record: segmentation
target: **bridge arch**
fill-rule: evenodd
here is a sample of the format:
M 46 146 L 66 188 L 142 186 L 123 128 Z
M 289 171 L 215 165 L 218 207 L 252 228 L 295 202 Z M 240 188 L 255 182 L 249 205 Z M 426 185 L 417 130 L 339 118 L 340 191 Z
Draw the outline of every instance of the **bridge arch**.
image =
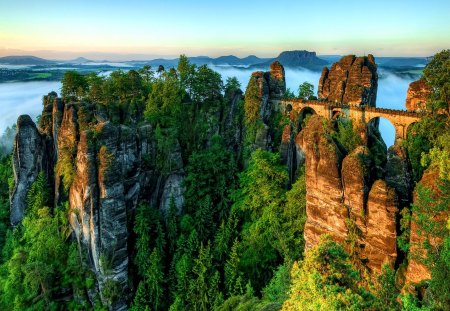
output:
M 304 106 L 300 111 L 298 115 L 298 120 L 297 122 L 299 131 L 303 128 L 305 120 L 306 120 L 311 116 L 318 113 L 312 108 L 308 106 Z
M 400 133 L 397 131 L 403 132 L 403 129 L 399 129 L 391 120 L 382 116 L 375 116 L 368 120 L 367 125 L 366 124 L 368 133 L 376 129 L 378 130 L 387 148 L 397 143 Z

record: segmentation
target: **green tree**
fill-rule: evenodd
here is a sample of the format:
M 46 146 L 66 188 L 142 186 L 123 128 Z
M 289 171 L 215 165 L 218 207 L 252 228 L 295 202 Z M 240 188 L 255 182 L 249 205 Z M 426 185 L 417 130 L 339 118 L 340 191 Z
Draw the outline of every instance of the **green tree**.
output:
M 295 261 L 291 272 L 292 282 L 289 299 L 284 302 L 282 310 L 364 310 L 373 308 L 374 298 L 371 294 L 359 286 L 359 274 L 350 263 L 348 254 L 344 250 L 342 246 L 332 241 L 330 237 L 326 237 L 321 239 L 320 243 L 306 253 L 306 256 L 301 265 Z
M 6 240 L 7 228 L 8 230 L 10 222 L 9 215 L 9 210 L 10 206 L 9 197 L 9 190 L 11 183 L 13 180 L 12 157 L 8 156 L 2 157 L 0 154 L 0 250 L 3 249 L 4 244 Z M 0 264 L 2 261 L 0 256 L 0 258 Z
M 423 77 L 426 81 L 432 88 L 432 92 L 429 99 L 427 106 L 433 110 L 442 108 L 447 114 L 447 116 L 450 116 L 450 49 L 446 49 L 434 55 L 430 62 L 425 66 L 423 73 Z
M 228 94 L 234 91 L 239 90 L 240 90 L 241 86 L 241 85 L 239 81 L 236 77 L 228 77 L 225 84 L 224 88 L 225 94 Z
M 314 86 L 310 83 L 306 81 L 299 85 L 298 92 L 299 93 L 298 98 L 305 100 L 309 100 L 314 99 Z
M 182 54 L 180 56 L 177 68 L 180 84 L 182 89 L 183 89 L 190 95 L 188 96 L 192 96 L 192 86 L 193 80 L 195 73 L 196 67 L 195 65 L 190 63 L 186 55 Z
M 61 82 L 62 83 L 61 90 L 61 95 L 68 100 L 81 100 L 85 96 L 88 89 L 88 83 L 85 76 L 75 71 L 67 71 L 64 75 Z
M 201 151 L 195 152 L 190 156 L 186 170 L 187 174 L 184 183 L 186 189 L 185 193 L 186 211 L 197 215 L 195 225 L 201 239 L 203 239 L 216 231 L 216 225 L 220 223 L 228 214 L 231 203 L 230 193 L 235 187 L 235 179 L 236 165 L 232 153 L 225 148 L 223 141 L 220 136 L 216 136 L 212 139 L 210 147 Z M 206 230 L 204 235 L 202 230 Z

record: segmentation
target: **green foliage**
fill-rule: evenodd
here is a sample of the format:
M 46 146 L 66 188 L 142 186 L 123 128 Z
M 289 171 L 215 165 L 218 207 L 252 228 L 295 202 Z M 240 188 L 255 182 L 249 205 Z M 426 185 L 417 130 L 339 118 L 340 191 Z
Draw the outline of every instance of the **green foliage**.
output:
M 0 267 L 0 308 L 5 310 L 10 309 L 20 310 L 27 309 L 32 310 L 55 309 L 63 307 L 65 302 L 54 299 L 69 288 L 80 293 L 84 293 L 82 281 L 85 277 L 85 270 L 81 268 L 77 259 L 79 259 L 75 246 L 65 242 L 68 235 L 68 226 L 67 215 L 64 209 L 56 209 L 52 212 L 46 205 L 49 199 L 47 183 L 43 174 L 41 173 L 30 189 L 27 198 L 27 213 L 20 226 L 15 228 L 7 237 L 6 245 L 3 250 L 4 262 Z M 80 294 L 79 299 L 83 300 L 84 296 Z
M 76 174 L 75 159 L 75 151 L 70 148 L 60 148 L 58 156 L 58 160 L 56 166 L 56 173 L 60 176 L 62 176 L 63 185 L 66 192 L 68 192 L 72 184 Z
M 163 263 L 163 256 L 165 253 L 165 238 L 163 226 L 161 221 L 161 217 L 158 210 L 150 207 L 146 204 L 141 203 L 138 207 L 135 219 L 134 230 L 137 236 L 135 262 L 141 280 L 133 304 L 133 310 L 145 310 L 146 307 L 151 307 L 152 311 L 160 309 L 164 306 L 164 299 L 163 295 L 164 287 L 164 281 L 165 277 Z
M 244 121 L 245 129 L 244 146 L 246 147 L 245 154 L 244 153 L 245 158 L 249 158 L 252 151 L 252 145 L 255 142 L 258 130 L 260 128 L 263 126 L 260 115 L 260 102 L 261 100 L 259 92 L 258 81 L 256 76 L 252 75 L 249 82 L 245 93 L 244 112 Z
M 61 90 L 61 95 L 68 100 L 81 100 L 85 96 L 87 91 L 89 87 L 85 76 L 75 71 L 66 71 L 61 81 L 62 85 Z
M 401 305 L 397 302 L 397 298 L 400 294 L 399 290 L 395 287 L 395 271 L 387 264 L 383 264 L 381 274 L 377 278 L 377 285 L 373 291 L 377 299 L 377 310 L 399 310 Z
M 332 241 L 330 237 L 325 237 L 312 249 L 307 252 L 304 261 L 300 264 L 295 262 L 291 271 L 292 283 L 289 299 L 285 301 L 282 310 L 360 310 L 369 309 L 373 303 L 374 297 L 358 285 L 359 278 L 358 273 L 350 264 L 349 259 L 342 246 Z
M 401 210 L 400 215 L 401 216 L 400 221 L 400 227 L 401 233 L 397 238 L 397 242 L 399 249 L 403 251 L 404 253 L 408 253 L 410 247 L 409 243 L 410 239 L 410 233 L 411 218 L 410 209 L 406 207 Z
M 298 92 L 299 93 L 298 98 L 301 99 L 306 100 L 310 100 L 314 99 L 314 86 L 310 83 L 306 81 L 299 85 Z
M 9 216 L 9 194 L 10 182 L 13 177 L 12 162 L 12 156 L 4 157 L 0 156 L 0 250 L 3 249 L 6 239 L 6 233 L 10 223 Z M 2 261 L 0 255 L 0 264 Z
M 112 279 L 107 279 L 104 284 L 102 290 L 102 295 L 109 305 L 113 304 L 119 298 L 121 294 L 121 289 L 120 284 L 116 281 Z
M 240 90 L 241 86 L 240 82 L 239 81 L 236 77 L 228 77 L 225 84 L 224 89 L 226 95 L 232 93 L 233 91 Z
M 295 98 L 295 95 L 293 91 L 289 88 L 288 87 L 283 95 L 283 98 L 286 99 L 290 99 Z
M 354 130 L 352 121 L 350 119 L 338 118 L 337 121 L 337 130 L 332 133 L 333 138 L 337 140 L 345 149 L 347 153 L 351 153 L 357 146 L 362 144 L 361 138 L 355 130 Z
M 140 203 L 137 209 L 133 230 L 136 234 L 137 238 L 136 245 L 136 251 L 135 262 L 141 277 L 145 278 L 147 272 L 150 268 L 151 264 L 150 257 L 151 253 L 149 252 L 155 247 L 160 254 L 164 254 L 165 238 L 163 228 L 160 217 L 159 210 L 153 208 L 146 204 Z
M 282 259 L 291 260 L 299 258 L 303 244 L 303 227 L 305 219 L 305 197 L 304 178 L 300 178 L 298 182 L 294 184 L 292 190 L 287 194 L 286 188 L 288 181 L 287 171 L 285 167 L 279 164 L 279 156 L 262 150 L 256 150 L 253 154 L 247 170 L 240 174 L 240 188 L 234 193 L 235 203 L 232 208 L 239 212 L 243 221 L 241 235 L 242 239 L 239 248 L 241 270 L 245 279 L 250 281 L 255 288 L 256 292 L 260 291 L 272 276 L 272 271 L 281 263 Z
M 149 93 L 145 111 L 145 118 L 154 124 L 159 124 L 162 128 L 172 127 L 176 127 L 180 121 L 182 109 L 183 90 L 180 85 L 179 81 L 175 77 L 168 75 L 164 75 L 152 83 L 151 92 Z
M 185 193 L 186 211 L 196 215 L 196 229 L 199 234 L 200 239 L 204 240 L 208 236 L 213 236 L 216 229 L 215 224 L 220 223 L 228 214 L 230 203 L 230 193 L 235 187 L 235 179 L 236 165 L 232 153 L 226 149 L 220 137 L 213 137 L 211 146 L 204 150 L 193 153 L 190 157 L 186 170 L 187 174 L 184 183 L 186 189 Z
M 408 135 L 405 143 L 412 168 L 414 180 L 418 182 L 429 163 L 429 158 L 427 158 L 425 162 L 421 160 L 437 143 L 441 134 L 446 133 L 446 126 L 444 120 L 438 116 L 427 115 L 423 117 L 420 121 L 411 125 L 408 129 Z M 427 164 L 424 166 L 421 164 Z
M 155 131 L 156 148 L 157 152 L 156 157 L 156 167 L 161 173 L 166 174 L 172 171 L 172 167 L 176 164 L 177 159 L 173 157 L 173 153 L 177 147 L 176 133 L 173 128 L 162 129 L 158 124 Z
M 291 265 L 287 262 L 283 263 L 285 264 L 279 266 L 275 272 L 273 277 L 267 285 L 263 290 L 263 301 L 282 304 L 286 300 L 289 298 L 288 294 L 291 283 L 291 279 L 290 275 Z
M 430 62 L 425 66 L 423 73 L 423 77 L 432 88 L 432 93 L 429 101 L 427 106 L 433 105 L 436 108 L 444 108 L 449 114 L 450 104 L 450 50 L 448 49 L 440 52 L 434 55 Z
M 223 83 L 220 74 L 216 72 L 211 69 L 206 65 L 201 65 L 197 70 L 192 80 L 192 90 L 191 97 L 194 103 L 198 104 L 207 105 L 213 105 L 217 101 L 219 101 L 222 97 Z
M 448 306 L 450 302 L 450 287 L 447 280 L 450 276 L 450 235 L 448 222 L 450 201 L 450 180 L 436 180 L 437 188 L 433 189 L 428 188 L 419 183 L 416 188 L 417 194 L 417 198 L 412 206 L 412 220 L 416 225 L 416 234 L 423 238 L 411 245 L 426 252 L 410 253 L 409 256 L 426 265 L 431 272 L 432 278 L 429 282 L 428 294 L 433 299 L 425 299 L 424 304 L 435 309 L 442 309 L 443 306 Z

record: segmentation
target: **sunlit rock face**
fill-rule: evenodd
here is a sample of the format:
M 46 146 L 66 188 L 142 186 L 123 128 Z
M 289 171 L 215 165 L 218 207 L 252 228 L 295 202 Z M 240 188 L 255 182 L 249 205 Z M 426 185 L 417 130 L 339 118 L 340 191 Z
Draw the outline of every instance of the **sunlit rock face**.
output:
M 341 104 L 364 105 L 375 107 L 376 103 L 376 96 L 378 85 L 378 80 L 377 67 L 373 56 L 370 54 L 366 57 L 357 57 L 353 55 L 348 55 L 341 58 L 341 60 L 333 64 L 330 69 L 324 68 L 319 82 L 318 93 L 320 99 L 323 99 Z
M 343 244 L 365 263 L 366 267 L 375 274 L 380 273 L 383 263 L 387 262 L 393 266 L 397 257 L 396 238 L 396 216 L 398 209 L 398 201 L 395 189 L 390 188 L 384 180 L 374 180 L 370 173 L 373 169 L 374 162 L 372 161 L 369 149 L 365 146 L 358 146 L 349 154 L 345 156 L 328 133 L 332 130 L 322 117 L 315 115 L 309 119 L 306 127 L 297 135 L 296 143 L 304 152 L 306 159 L 306 177 L 307 201 L 306 210 L 307 218 L 304 231 L 306 250 L 318 243 L 322 234 L 330 234 L 335 241 Z
M 432 90 L 425 80 L 421 79 L 410 83 L 407 93 L 406 100 L 406 109 L 409 111 L 424 111 L 426 108 L 426 103 L 429 96 Z

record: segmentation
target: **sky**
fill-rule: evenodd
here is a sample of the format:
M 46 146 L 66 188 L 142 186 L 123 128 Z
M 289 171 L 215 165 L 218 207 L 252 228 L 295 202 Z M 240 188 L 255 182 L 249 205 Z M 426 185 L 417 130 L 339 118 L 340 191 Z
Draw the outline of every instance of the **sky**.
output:
M 70 1 L 52 0 L 0 0 L 0 56 L 13 55 L 33 55 L 54 59 L 69 59 L 82 56 L 97 60 L 118 60 L 145 59 L 161 57 L 175 57 L 182 53 L 191 56 L 205 55 L 214 56 L 233 54 L 242 57 L 252 54 L 262 57 L 274 57 L 284 50 L 310 50 L 322 55 L 350 54 L 364 55 L 371 53 L 377 56 L 428 56 L 450 47 L 450 0 L 383 0 L 379 1 L 343 0 L 298 0 L 294 1 L 238 0 L 217 1 L 199 0 L 162 0 L 156 1 L 120 0 L 74 0 Z

